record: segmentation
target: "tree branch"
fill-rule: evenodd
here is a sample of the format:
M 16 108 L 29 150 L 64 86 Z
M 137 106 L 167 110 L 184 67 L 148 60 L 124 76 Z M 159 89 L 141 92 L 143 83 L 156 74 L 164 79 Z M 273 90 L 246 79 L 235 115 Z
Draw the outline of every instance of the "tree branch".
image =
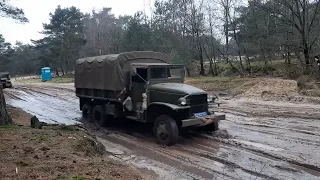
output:
M 316 8 L 313 16 L 310 24 L 308 30 L 309 34 L 311 31 L 311 29 L 315 21 L 316 17 L 318 13 L 319 8 L 320 0 L 318 0 L 316 4 Z
M 319 41 L 320 36 L 316 36 L 316 37 L 310 45 L 309 48 L 310 50 L 318 39 Z

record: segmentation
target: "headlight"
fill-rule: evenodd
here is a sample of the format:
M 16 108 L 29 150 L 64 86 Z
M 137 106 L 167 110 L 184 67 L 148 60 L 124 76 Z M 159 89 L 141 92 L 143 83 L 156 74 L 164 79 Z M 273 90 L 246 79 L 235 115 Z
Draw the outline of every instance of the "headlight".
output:
M 178 99 L 178 104 L 183 106 L 187 104 L 187 100 L 183 97 Z

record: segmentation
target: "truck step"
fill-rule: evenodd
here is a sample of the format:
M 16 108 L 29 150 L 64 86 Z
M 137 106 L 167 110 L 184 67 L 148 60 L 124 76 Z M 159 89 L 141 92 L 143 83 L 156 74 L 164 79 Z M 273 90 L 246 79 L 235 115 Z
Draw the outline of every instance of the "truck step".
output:
M 137 120 L 135 121 L 140 120 L 136 117 L 132 116 L 128 116 L 125 118 L 132 120 Z
M 147 122 L 145 120 L 138 118 L 134 116 L 126 116 L 127 119 L 136 121 L 141 122 Z

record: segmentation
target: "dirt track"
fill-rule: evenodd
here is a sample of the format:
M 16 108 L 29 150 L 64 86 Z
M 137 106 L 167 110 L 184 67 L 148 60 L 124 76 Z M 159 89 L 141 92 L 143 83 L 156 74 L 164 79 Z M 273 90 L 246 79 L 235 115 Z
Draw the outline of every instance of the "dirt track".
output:
M 114 126 L 97 130 L 91 129 L 97 134 L 99 139 L 106 147 L 112 158 L 137 166 L 144 172 L 155 176 L 161 179 L 289 179 L 320 179 L 320 137 L 320 105 L 271 102 L 243 99 L 225 100 L 219 111 L 227 113 L 227 120 L 220 122 L 220 131 L 213 134 L 200 134 L 192 133 L 184 135 L 176 146 L 168 147 L 162 147 L 156 144 L 145 126 L 141 127 L 134 123 L 130 124 L 130 127 Z M 74 93 L 73 84 L 40 84 L 26 85 L 20 84 L 14 89 L 6 89 L 6 95 L 8 103 L 14 106 L 22 108 L 27 111 L 38 116 L 41 121 L 54 122 L 70 124 L 78 122 L 81 116 L 78 106 L 78 100 Z

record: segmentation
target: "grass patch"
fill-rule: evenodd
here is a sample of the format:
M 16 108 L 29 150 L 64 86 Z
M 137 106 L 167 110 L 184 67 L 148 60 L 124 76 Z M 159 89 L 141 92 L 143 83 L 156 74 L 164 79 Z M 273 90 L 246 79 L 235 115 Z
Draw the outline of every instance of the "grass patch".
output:
M 105 154 L 105 148 L 100 142 L 96 141 L 91 137 L 84 136 L 81 140 L 79 140 L 77 145 L 73 148 L 77 151 L 80 151 L 85 153 L 86 156 L 96 156 L 96 155 L 100 156 Z
M 281 59 L 283 60 L 271 60 L 266 64 L 262 61 L 252 61 L 250 62 L 251 70 L 252 75 L 261 76 L 270 76 L 283 77 L 296 78 L 300 76 L 303 72 L 303 68 L 301 68 L 301 63 L 296 59 L 292 59 L 289 67 L 285 62 L 285 60 Z M 233 76 L 239 74 L 238 70 L 234 69 L 228 64 L 224 62 L 218 62 L 217 65 L 219 74 L 223 76 Z M 233 66 L 237 68 L 241 68 L 239 62 L 232 62 Z M 244 69 L 248 68 L 247 64 L 243 63 Z M 206 67 L 207 70 L 210 67 Z
M 88 178 L 75 176 L 76 177 L 72 177 L 71 180 L 90 180 Z
M 28 83 L 72 83 L 74 82 L 74 78 L 70 77 L 58 77 L 54 78 L 50 81 L 41 82 L 43 81 L 39 78 L 37 78 L 25 79 L 17 80 L 17 82 Z
M 318 80 L 312 78 L 308 76 L 302 76 L 297 79 L 297 83 L 298 89 L 300 94 L 308 96 L 319 97 L 320 97 L 320 83 L 316 81 Z
M 6 125 L 0 126 L 0 130 L 14 130 L 19 129 L 19 126 L 12 124 L 10 125 Z
M 73 83 L 74 82 L 74 78 L 70 77 L 61 77 L 63 78 L 58 77 L 57 78 L 53 78 L 51 82 L 50 80 L 49 82 L 56 83 Z
M 198 77 L 194 78 L 187 78 L 185 82 L 187 84 L 197 87 L 206 91 L 222 91 L 230 93 L 234 95 L 243 93 L 258 82 L 258 78 L 245 78 L 225 77 Z
M 78 127 L 70 125 L 60 125 L 56 127 L 58 128 L 57 129 L 63 130 L 66 131 L 78 131 L 79 130 Z
M 38 139 L 39 143 L 44 142 L 49 140 L 51 138 L 47 135 L 40 135 Z

